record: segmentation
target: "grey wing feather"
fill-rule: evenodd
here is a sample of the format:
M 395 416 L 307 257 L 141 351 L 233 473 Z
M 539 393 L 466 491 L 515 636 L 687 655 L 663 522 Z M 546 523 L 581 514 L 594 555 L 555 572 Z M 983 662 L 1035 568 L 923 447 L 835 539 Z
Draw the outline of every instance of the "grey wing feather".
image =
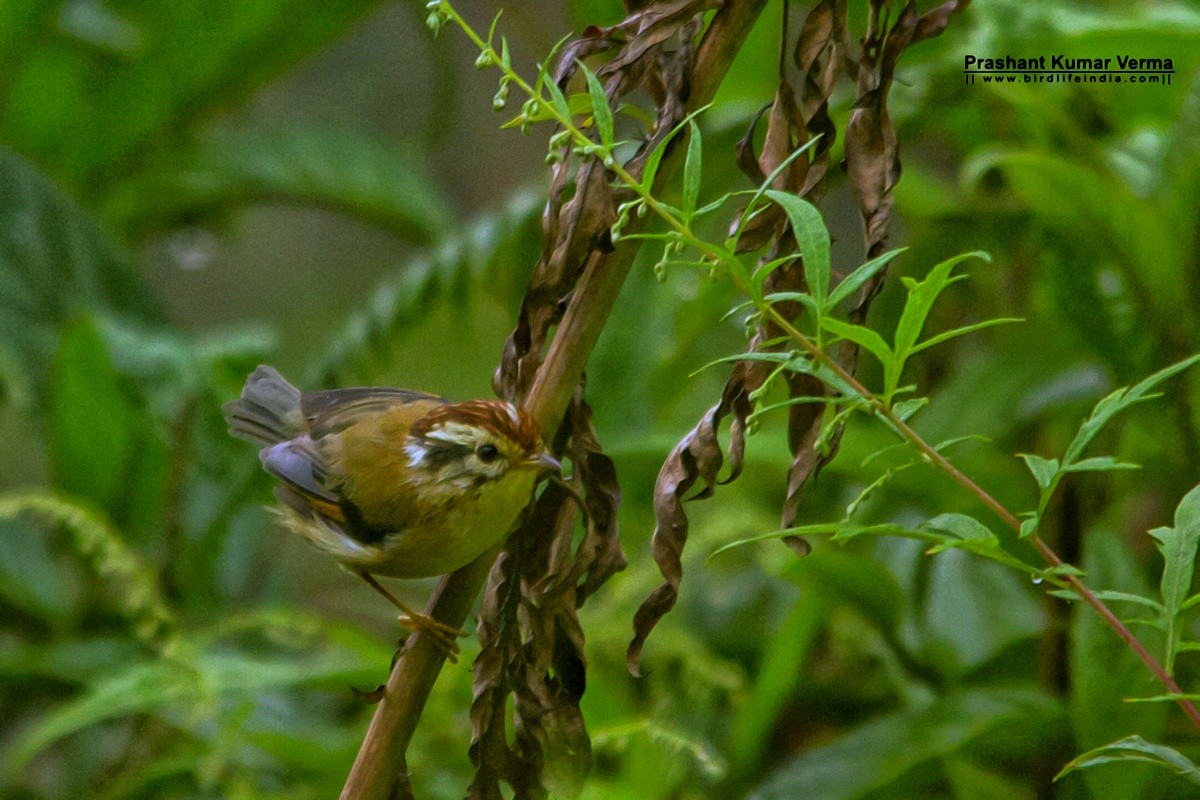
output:
M 302 492 L 334 504 L 339 504 L 340 498 L 328 488 L 324 461 L 310 436 L 304 435 L 292 440 L 281 442 L 260 451 L 260 459 L 266 471 Z
M 423 400 L 444 403 L 449 402 L 439 396 L 411 390 L 377 387 L 360 387 L 312 392 L 303 394 L 300 400 L 300 407 L 314 439 L 340 432 L 361 420 L 363 416 L 387 410 L 395 406 Z

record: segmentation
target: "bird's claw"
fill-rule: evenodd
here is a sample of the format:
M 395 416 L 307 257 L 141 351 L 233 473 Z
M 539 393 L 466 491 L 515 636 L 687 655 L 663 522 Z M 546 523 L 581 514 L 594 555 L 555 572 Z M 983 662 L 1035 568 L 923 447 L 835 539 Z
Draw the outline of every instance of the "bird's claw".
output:
M 439 621 L 428 615 L 409 610 L 398 617 L 399 624 L 415 633 L 420 632 L 426 632 L 433 640 L 435 645 L 445 652 L 450 663 L 457 663 L 457 658 L 461 651 L 456 642 L 456 638 L 468 636 L 467 632 Z

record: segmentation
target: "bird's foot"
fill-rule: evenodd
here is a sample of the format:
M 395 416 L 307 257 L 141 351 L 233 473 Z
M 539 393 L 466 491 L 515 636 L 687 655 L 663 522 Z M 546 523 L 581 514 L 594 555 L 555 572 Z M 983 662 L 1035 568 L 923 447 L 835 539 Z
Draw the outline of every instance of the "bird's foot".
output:
M 445 652 L 450 663 L 457 663 L 457 658 L 461 651 L 456 642 L 456 638 L 468 636 L 467 632 L 439 621 L 428 615 L 414 611 L 407 608 L 398 618 L 398 623 L 414 633 L 423 632 L 429 635 L 433 640 L 434 644 Z

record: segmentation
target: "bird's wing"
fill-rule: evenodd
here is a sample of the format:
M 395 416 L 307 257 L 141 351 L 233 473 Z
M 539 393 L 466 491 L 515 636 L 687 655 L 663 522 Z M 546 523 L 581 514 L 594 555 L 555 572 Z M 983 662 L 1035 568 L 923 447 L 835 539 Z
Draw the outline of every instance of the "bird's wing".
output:
M 319 449 L 308 435 L 304 435 L 264 448 L 260 452 L 260 459 L 266 471 L 282 481 L 299 496 L 306 501 L 313 511 L 329 518 L 345 522 L 345 515 L 341 509 L 341 499 L 329 484 L 325 460 Z
M 373 415 L 392 410 L 402 406 L 410 406 L 416 420 L 433 408 L 449 401 L 437 396 L 403 389 L 362 387 L 321 391 L 306 393 L 301 397 L 301 410 L 308 422 L 312 439 L 318 440 L 331 434 L 339 433 Z

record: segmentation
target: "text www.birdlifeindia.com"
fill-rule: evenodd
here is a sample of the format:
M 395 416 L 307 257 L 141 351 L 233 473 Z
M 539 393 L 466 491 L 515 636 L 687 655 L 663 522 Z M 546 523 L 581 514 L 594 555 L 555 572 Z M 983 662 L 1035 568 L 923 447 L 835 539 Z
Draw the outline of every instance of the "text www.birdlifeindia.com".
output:
M 1150 84 L 1170 85 L 1174 72 L 1173 58 L 1149 58 L 1120 55 L 1109 57 L 1069 57 L 1061 54 L 1030 57 L 1001 56 L 997 57 L 981 57 L 969 54 L 964 57 L 964 76 L 966 84 L 971 85 L 977 82 L 1001 84 Z

